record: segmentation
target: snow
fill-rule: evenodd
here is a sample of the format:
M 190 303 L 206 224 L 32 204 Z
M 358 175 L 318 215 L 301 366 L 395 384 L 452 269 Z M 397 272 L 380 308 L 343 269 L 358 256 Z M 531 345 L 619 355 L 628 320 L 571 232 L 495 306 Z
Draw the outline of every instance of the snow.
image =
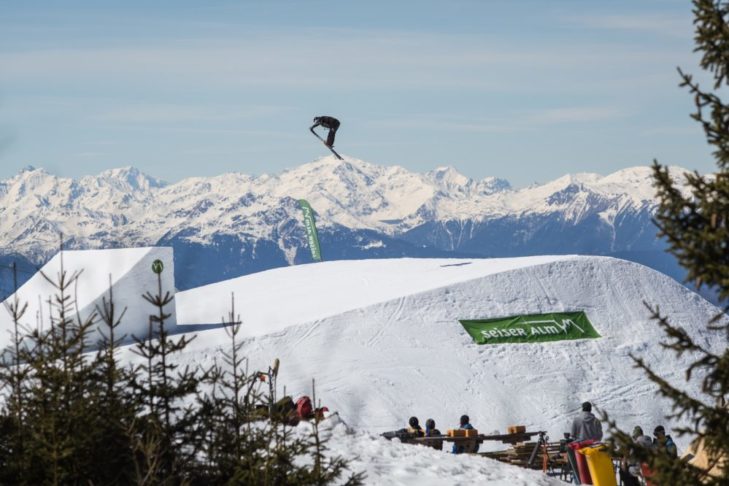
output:
M 397 439 L 390 441 L 363 431 L 356 432 L 348 429 L 336 415 L 320 423 L 321 436 L 329 439 L 327 446 L 333 456 L 351 457 L 356 450 L 356 456 L 350 463 L 350 472 L 365 472 L 367 484 L 378 485 L 427 486 L 485 484 L 500 486 L 537 486 L 560 485 L 564 486 L 564 482 L 546 476 L 539 471 L 528 470 L 504 464 L 494 460 L 466 455 L 454 455 L 426 447 L 400 443 Z M 296 431 L 303 434 L 312 431 L 309 423 L 301 423 Z
M 57 282 L 61 274 L 61 260 L 67 279 L 77 272 L 81 272 L 77 284 L 70 288 L 70 294 L 80 315 L 86 318 L 103 306 L 103 299 L 108 299 L 108 292 L 111 285 L 118 317 L 126 306 L 126 312 L 116 336 L 128 335 L 144 336 L 148 331 L 148 316 L 154 309 L 140 297 L 148 291 L 156 294 L 158 286 L 157 277 L 151 270 L 152 262 L 158 259 L 163 262 L 162 284 L 164 291 L 174 292 L 174 268 L 171 248 L 154 247 L 106 250 L 65 251 L 57 254 L 12 295 L 6 299 L 0 312 L 0 349 L 11 343 L 10 331 L 14 328 L 10 314 L 4 310 L 17 297 L 21 305 L 29 304 L 21 322 L 29 328 L 48 326 L 49 308 L 48 300 L 58 293 L 42 274 Z M 175 323 L 174 307 L 171 311 L 170 323 Z M 96 341 L 98 335 L 91 339 Z
M 658 374 L 681 383 L 690 356 L 676 357 L 659 346 L 663 334 L 651 319 L 643 301 L 656 305 L 710 349 L 721 351 L 725 343 L 705 330 L 705 324 L 719 310 L 667 276 L 637 264 L 606 257 L 546 256 L 524 258 L 457 260 L 410 259 L 329 262 L 272 270 L 183 292 L 177 295 L 179 324 L 221 322 L 233 292 L 248 340 L 244 348 L 252 363 L 264 367 L 276 358 L 282 359 L 281 383 L 286 383 L 290 394 L 305 394 L 314 376 L 324 402 L 357 429 L 379 432 L 403 427 L 410 415 L 433 419 L 444 428 L 452 427 L 462 413 L 468 413 L 479 431 L 504 431 L 509 424 L 524 424 L 530 429 L 546 430 L 555 441 L 563 435 L 582 402 L 589 399 L 631 430 L 635 424 L 653 428 L 670 411 L 668 403 L 655 397 L 655 388 L 633 364 L 630 352 L 645 357 Z M 538 344 L 475 345 L 457 320 L 583 309 L 602 338 Z M 227 340 L 221 329 L 201 332 L 183 359 L 187 362 L 210 363 Z M 698 384 L 691 383 L 692 391 L 699 392 Z
M 177 293 L 176 306 L 179 325 L 219 323 L 229 310 L 229 296 L 234 293 L 237 301 L 244 304 L 237 309 L 246 325 L 242 331 L 245 336 L 256 336 L 277 332 L 293 325 L 302 324 L 399 298 L 407 294 L 416 294 L 501 272 L 556 261 L 567 261 L 575 256 L 538 256 L 522 258 L 461 260 L 447 259 L 394 259 L 337 261 L 280 268 L 240 277 Z M 256 302 L 255 306 L 245 305 L 246 302 Z
M 480 433 L 505 432 L 508 425 L 523 424 L 530 430 L 545 430 L 554 442 L 563 436 L 584 400 L 609 413 L 625 430 L 637 425 L 650 428 L 663 423 L 669 430 L 683 424 L 664 420 L 671 404 L 656 396 L 656 389 L 641 371 L 635 369 L 630 354 L 644 357 L 658 374 L 699 394 L 698 376 L 686 386 L 682 380 L 691 356 L 678 357 L 659 346 L 664 335 L 651 319 L 643 301 L 657 306 L 711 351 L 722 352 L 727 345 L 720 335 L 708 333 L 704 324 L 720 310 L 668 277 L 642 266 L 614 258 L 573 255 L 494 259 L 405 259 L 328 262 L 275 269 L 175 294 L 177 325 L 219 322 L 227 314 L 232 293 L 243 322 L 244 350 L 251 370 L 264 369 L 278 357 L 281 361 L 279 381 L 290 395 L 310 394 L 311 378 L 317 379 L 317 397 L 352 429 L 332 423 L 332 451 L 353 459 L 353 470 L 365 470 L 369 484 L 465 484 L 479 481 L 490 484 L 561 484 L 536 472 L 527 471 L 479 457 L 454 456 L 423 447 L 384 441 L 377 434 L 404 427 L 409 417 L 434 418 L 441 431 L 455 426 L 460 415 L 466 412 Z M 602 338 L 527 344 L 475 345 L 458 320 L 577 310 L 584 311 Z M 136 299 L 148 287 L 150 249 L 97 252 L 67 252 L 67 261 L 90 268 L 97 290 L 110 269 L 119 274 L 115 295 Z M 228 340 L 223 328 L 201 331 L 176 360 L 181 364 L 208 366 L 217 361 Z M 119 356 L 130 363 L 141 359 L 126 348 Z M 124 268 L 141 269 L 135 274 L 117 271 L 125 260 Z M 483 449 L 506 448 L 503 444 L 485 443 Z M 139 282 L 122 290 L 119 282 Z M 32 286 L 22 290 L 26 296 L 37 290 Z M 99 291 L 83 301 L 98 301 Z M 678 440 L 679 448 L 686 448 L 686 439 Z
M 330 155 L 273 175 L 254 176 L 238 173 L 209 177 L 193 177 L 168 185 L 131 167 L 113 169 L 77 180 L 55 176 L 42 169 L 28 169 L 0 183 L 0 245 L 42 262 L 55 252 L 58 232 L 72 236 L 79 248 L 102 248 L 112 246 L 145 246 L 154 244 L 164 237 L 184 229 L 191 240 L 203 242 L 220 233 L 282 242 L 278 229 L 301 219 L 296 199 L 308 199 L 317 214 L 318 228 L 342 226 L 352 229 L 369 229 L 389 235 L 399 235 L 426 222 L 481 220 L 506 216 L 553 215 L 558 219 L 575 220 L 594 212 L 642 211 L 656 206 L 650 167 L 624 169 L 610 175 L 586 174 L 567 175 L 550 182 L 520 189 L 510 189 L 508 182 L 490 177 L 477 181 L 464 176 L 451 167 L 440 167 L 424 174 L 413 173 L 399 166 L 381 166 L 347 156 L 341 161 Z M 679 176 L 684 170 L 676 167 L 671 170 Z

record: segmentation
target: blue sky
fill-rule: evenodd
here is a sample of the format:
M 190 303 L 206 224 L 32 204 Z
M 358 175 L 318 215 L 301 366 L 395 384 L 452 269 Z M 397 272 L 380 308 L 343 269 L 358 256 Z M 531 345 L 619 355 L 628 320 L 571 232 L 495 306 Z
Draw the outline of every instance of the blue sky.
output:
M 608 172 L 657 160 L 706 172 L 714 168 L 701 128 L 688 117 L 693 108 L 691 97 L 678 86 L 677 65 L 702 78 L 693 44 L 691 4 L 688 0 L 596 1 L 565 0 L 557 1 L 335 1 L 271 0 L 227 2 L 92 2 L 64 1 L 12 2 L 0 0 L 0 180 L 13 176 L 24 166 L 44 167 L 56 174 L 75 177 L 129 164 L 165 181 L 237 171 L 252 174 L 275 173 L 329 153 L 308 131 L 313 115 L 332 114 L 342 121 L 335 146 L 341 153 L 383 165 L 400 165 L 420 173 L 447 164 L 472 178 L 503 177 L 518 187 L 576 172 Z

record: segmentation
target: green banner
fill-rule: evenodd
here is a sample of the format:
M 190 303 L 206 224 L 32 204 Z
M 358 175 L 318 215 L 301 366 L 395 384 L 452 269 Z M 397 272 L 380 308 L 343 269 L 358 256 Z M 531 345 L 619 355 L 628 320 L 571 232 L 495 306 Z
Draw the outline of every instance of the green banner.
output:
M 314 213 L 311 207 L 307 201 L 303 199 L 299 200 L 299 204 L 303 212 L 304 218 L 304 224 L 313 261 L 321 261 L 321 254 L 315 222 Z
M 595 330 L 583 311 L 569 312 L 526 315 L 480 320 L 460 320 L 462 325 L 477 344 L 525 343 L 596 338 L 601 337 L 599 333 Z

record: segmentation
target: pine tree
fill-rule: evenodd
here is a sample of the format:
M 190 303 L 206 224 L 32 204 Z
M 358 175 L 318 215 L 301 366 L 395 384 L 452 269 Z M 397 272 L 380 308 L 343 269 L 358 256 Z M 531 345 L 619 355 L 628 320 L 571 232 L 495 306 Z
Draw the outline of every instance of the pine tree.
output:
M 685 353 L 696 357 L 686 372 L 687 381 L 698 374 L 701 378 L 703 396 L 694 396 L 657 375 L 643 359 L 634 356 L 636 363 L 658 387 L 660 394 L 672 401 L 672 414 L 667 418 L 680 419 L 691 425 L 675 430 L 679 436 L 696 437 L 706 448 L 710 459 L 720 464 L 729 458 L 729 411 L 726 401 L 729 391 L 729 325 L 726 314 L 729 291 L 729 106 L 723 103 L 718 93 L 729 85 L 729 3 L 725 0 L 693 0 L 696 50 L 702 54 L 701 67 L 714 77 L 713 91 L 705 89 L 688 74 L 680 70 L 681 84 L 694 96 L 696 112 L 691 115 L 703 128 L 718 169 L 714 175 L 702 176 L 696 172 L 685 175 L 688 194 L 678 187 L 667 167 L 654 163 L 654 178 L 659 204 L 655 218 L 660 234 L 668 243 L 669 250 L 687 271 L 687 281 L 716 292 L 725 309 L 706 325 L 725 346 L 722 354 L 715 354 L 694 339 L 682 328 L 671 324 L 669 316 L 662 315 L 657 307 L 649 307 L 653 317 L 666 334 L 666 341 L 661 344 L 680 356 Z M 718 475 L 710 476 L 703 470 L 691 466 L 680 459 L 671 457 L 657 449 L 642 449 L 630 444 L 630 437 L 616 428 L 611 421 L 612 434 L 620 445 L 633 448 L 636 456 L 650 465 L 657 484 L 700 484 L 729 485 L 729 466 L 720 469 Z
M 188 366 L 181 368 L 171 360 L 172 355 L 182 352 L 193 339 L 184 335 L 176 339 L 171 338 L 165 324 L 171 315 L 166 309 L 173 301 L 172 293 L 163 290 L 161 276 L 163 266 L 161 260 L 154 260 L 152 268 L 157 275 L 158 286 L 156 295 L 148 292 L 141 296 L 156 309 L 149 317 L 149 335 L 143 339 L 135 337 L 136 343 L 135 353 L 144 358 L 146 363 L 132 373 L 130 385 L 136 391 L 142 405 L 147 407 L 147 413 L 140 422 L 140 433 L 137 438 L 139 444 L 157 444 L 159 450 L 149 451 L 142 455 L 146 464 L 151 460 L 145 454 L 151 452 L 161 458 L 156 463 L 159 467 L 157 472 L 158 480 L 173 483 L 181 482 L 187 468 L 194 463 L 199 442 L 193 438 L 196 410 L 184 402 L 195 394 L 201 378 L 197 368 L 192 369 Z
M 25 330 L 21 322 L 26 312 L 28 306 L 28 302 L 21 302 L 18 296 L 17 269 L 14 262 L 11 268 L 12 272 L 14 295 L 12 302 L 5 307 L 10 315 L 13 323 L 11 346 L 3 352 L 0 358 L 0 381 L 8 386 L 9 393 L 4 398 L 4 412 L 0 418 L 0 483 L 6 483 L 19 475 L 27 468 L 26 443 L 23 435 L 25 415 L 24 396 L 29 368 L 23 365 L 21 352 Z

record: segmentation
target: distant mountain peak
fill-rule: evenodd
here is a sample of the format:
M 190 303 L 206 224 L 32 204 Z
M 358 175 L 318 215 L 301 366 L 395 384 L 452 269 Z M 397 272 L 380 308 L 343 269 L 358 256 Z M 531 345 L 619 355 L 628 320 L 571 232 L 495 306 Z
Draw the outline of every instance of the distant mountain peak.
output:
M 52 175 L 42 169 L 28 169 L 0 185 L 0 246 L 27 255 L 45 255 L 54 250 L 58 231 L 76 239 L 79 247 L 130 246 L 150 245 L 176 235 L 204 245 L 223 235 L 236 240 L 245 238 L 269 242 L 290 252 L 301 226 L 297 199 L 307 199 L 315 210 L 319 228 L 370 231 L 393 238 L 406 238 L 434 228 L 433 241 L 449 241 L 445 246 L 454 248 L 474 237 L 475 227 L 500 218 L 508 220 L 550 220 L 574 223 L 594 216 L 612 226 L 625 211 L 636 214 L 651 210 L 656 205 L 650 167 L 627 168 L 604 177 L 596 174 L 577 174 L 561 177 L 545 184 L 513 190 L 507 181 L 491 176 L 478 181 L 465 176 L 450 166 L 440 166 L 426 173 L 412 172 L 400 166 L 382 166 L 347 156 L 342 161 L 333 156 L 326 156 L 277 174 L 254 177 L 239 172 L 209 177 L 192 177 L 170 184 L 149 176 L 132 166 L 111 169 L 76 180 Z M 527 228 L 518 238 L 526 239 L 536 237 L 539 226 Z
M 167 183 L 159 179 L 149 176 L 133 166 L 127 166 L 123 167 L 109 169 L 102 172 L 97 176 L 98 179 L 110 181 L 117 181 L 120 185 L 120 189 L 128 188 L 137 191 L 145 191 L 151 188 L 161 188 L 167 186 Z

